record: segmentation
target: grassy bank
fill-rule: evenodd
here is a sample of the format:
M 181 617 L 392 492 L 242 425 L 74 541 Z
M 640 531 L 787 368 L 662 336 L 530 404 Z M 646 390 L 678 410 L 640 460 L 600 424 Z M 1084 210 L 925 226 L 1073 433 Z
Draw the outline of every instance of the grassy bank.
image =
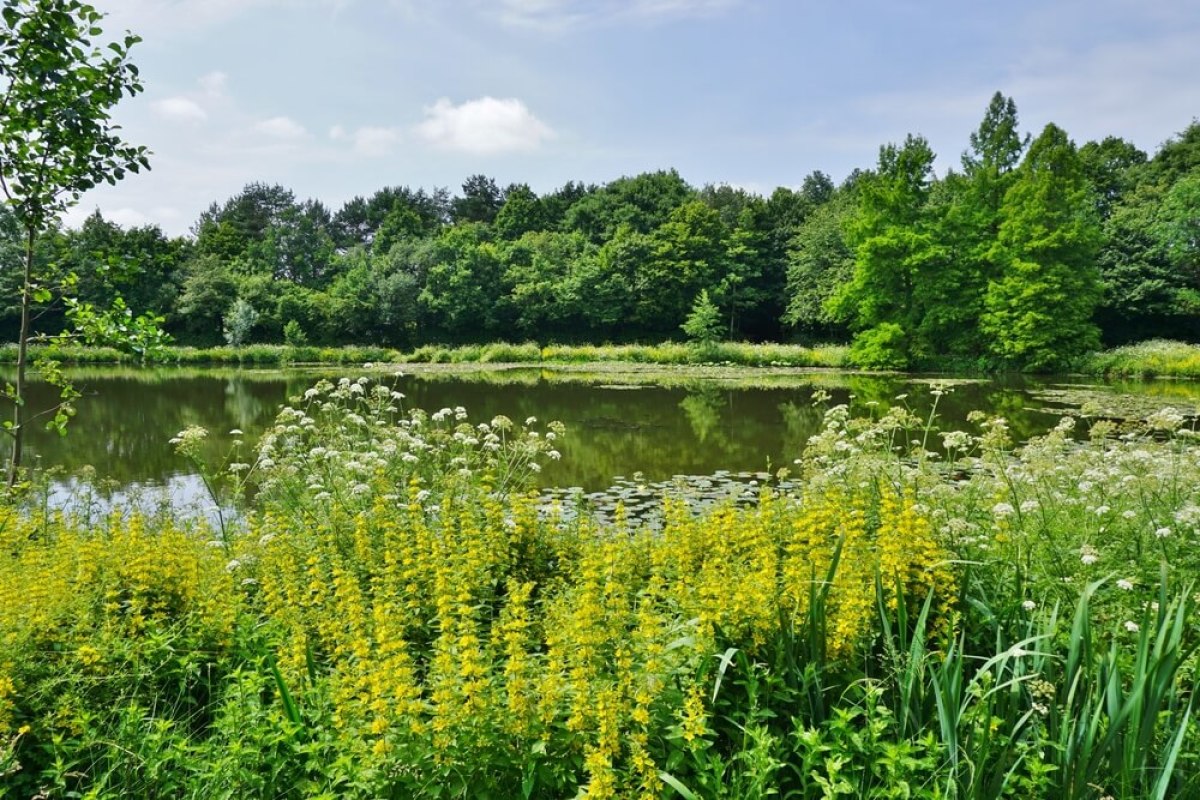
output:
M 719 343 L 708 348 L 676 343 L 650 345 L 554 345 L 490 343 L 479 345 L 445 346 L 427 345 L 408 352 L 378 347 L 295 347 L 283 345 L 250 345 L 238 348 L 226 347 L 203 348 L 171 347 L 165 349 L 159 363 L 186 365 L 238 365 L 269 366 L 293 364 L 432 363 L 555 363 L 626 362 L 674 365 L 701 364 L 726 364 L 744 366 L 845 367 L 847 348 L 833 344 L 811 348 L 795 345 L 732 343 Z M 35 347 L 30 348 L 33 357 L 44 356 L 72 364 L 136 363 L 136 357 L 111 348 L 61 346 Z M 16 346 L 0 347 L 0 363 L 15 363 Z
M 540 507 L 526 487 L 539 465 L 558 457 L 559 426 L 471 420 L 463 409 L 401 412 L 390 389 L 350 379 L 314 386 L 228 473 L 205 467 L 213 485 L 259 482 L 256 513 L 223 531 L 167 518 L 62 519 L 3 508 L 0 531 L 0 785 L 13 797 L 712 798 L 1187 798 L 1200 796 L 1200 731 L 1192 719 L 1199 628 L 1192 579 L 1200 565 L 1200 444 L 1178 415 L 1163 411 L 1118 439 L 1102 420 L 1080 442 L 1069 418 L 1044 438 L 1014 449 L 1003 420 L 981 418 L 974 430 L 939 432 L 901 408 L 860 419 L 835 406 L 795 469 L 804 485 L 797 496 L 763 494 L 755 507 L 726 506 L 696 517 L 667 496 L 661 528 L 650 530 Z M 193 427 L 175 440 L 182 458 L 199 458 L 206 433 Z M 934 440 L 945 445 L 942 458 L 925 451 Z
M 300 363 L 311 363 L 359 365 L 370 362 L 395 362 L 401 357 L 399 352 L 388 348 L 376 347 L 340 347 L 336 348 L 294 347 L 283 345 L 249 345 L 240 348 L 228 347 L 198 348 L 167 346 L 152 363 L 158 365 L 204 366 L 209 365 L 276 366 Z M 68 364 L 139 364 L 142 360 L 139 356 L 108 347 L 67 346 L 59 345 L 31 345 L 30 358 L 46 357 Z M 11 344 L 0 347 L 0 363 L 16 363 L 17 347 Z
M 1134 377 L 1147 378 L 1160 377 L 1200 379 L 1200 345 L 1167 340 L 1151 340 L 1113 349 L 1096 354 L 1086 359 L 1082 367 L 1083 371 L 1092 374 L 1119 377 Z
M 706 347 L 671 342 L 652 345 L 551 345 L 496 343 L 453 346 L 427 345 L 408 351 L 379 347 L 295 347 L 283 345 L 255 345 L 211 348 L 167 347 L 158 363 L 173 365 L 287 366 L 293 364 L 360 365 L 366 363 L 414 363 L 459 364 L 482 363 L 577 364 L 614 362 L 671 365 L 723 365 L 756 367 L 769 366 L 807 368 L 852 368 L 848 347 L 840 345 L 805 346 L 767 343 L 760 344 L 725 342 Z M 1081 373 L 1117 377 L 1149 377 L 1200 378 L 1200 346 L 1180 342 L 1154 340 L 1096 353 L 1083 360 L 1076 369 Z M 47 356 L 68 364 L 137 364 L 137 357 L 111 348 L 60 346 L 32 346 L 32 356 Z M 979 364 L 947 363 L 937 365 L 939 372 L 973 373 Z M 15 363 L 15 345 L 0 346 L 0 363 Z

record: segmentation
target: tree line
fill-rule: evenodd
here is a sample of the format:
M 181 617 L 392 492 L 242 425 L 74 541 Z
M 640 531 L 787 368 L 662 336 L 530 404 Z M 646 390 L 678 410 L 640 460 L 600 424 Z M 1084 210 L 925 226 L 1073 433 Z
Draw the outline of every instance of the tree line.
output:
M 300 200 L 286 187 L 255 183 L 201 213 L 189 236 L 168 237 L 156 226 L 119 227 L 96 212 L 77 229 L 56 228 L 37 241 L 37 256 L 46 274 L 75 275 L 70 288 L 81 302 L 103 305 L 119 295 L 130 309 L 162 315 L 167 330 L 183 344 L 250 343 L 417 345 L 505 340 L 618 342 L 678 339 L 693 307 L 717 308 L 723 336 L 747 340 L 852 341 L 853 359 L 864 366 L 909 367 L 948 362 L 1049 370 L 1099 346 L 1155 337 L 1200 339 L 1200 121 L 1164 143 L 1152 157 L 1115 135 L 1077 147 L 1060 127 L 1050 124 L 1035 137 L 1021 133 L 1014 101 L 997 92 L 956 167 L 938 175 L 929 143 L 919 135 L 881 147 L 877 165 L 854 172 L 839 184 L 815 170 L 795 189 L 780 187 L 766 197 L 726 185 L 692 187 L 674 170 L 651 172 L 592 186 L 573 182 L 540 196 L 524 183 L 502 187 L 485 175 L 468 177 L 459 193 L 393 185 L 332 210 L 317 200 Z M 0 211 L 0 258 L 7 264 L 22 242 L 13 216 Z M 43 331 L 61 325 L 62 309 L 52 301 L 40 312 Z M 9 307 L 0 316 L 3 336 L 15 339 L 20 317 Z M 3 297 L 17 296 L 16 276 L 5 271 Z

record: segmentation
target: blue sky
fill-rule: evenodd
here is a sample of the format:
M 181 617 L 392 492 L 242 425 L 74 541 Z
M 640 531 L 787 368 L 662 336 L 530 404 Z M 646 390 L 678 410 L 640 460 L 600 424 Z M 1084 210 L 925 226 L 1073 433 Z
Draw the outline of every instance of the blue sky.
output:
M 152 148 L 152 172 L 89 193 L 67 219 L 74 223 L 96 208 L 122 225 L 157 223 L 170 234 L 185 233 L 209 202 L 226 199 L 250 181 L 280 183 L 332 207 L 387 185 L 458 188 L 469 174 L 486 173 L 502 185 L 523 180 L 542 193 L 573 179 L 599 183 L 647 170 L 674 167 L 692 184 L 728 183 L 768 194 L 775 186 L 796 186 L 818 168 L 839 180 L 854 168 L 874 165 L 879 146 L 911 132 L 925 134 L 938 154 L 939 171 L 956 165 L 994 90 L 1014 97 L 1025 129 L 1035 132 L 1053 120 L 1079 143 L 1115 133 L 1151 152 L 1200 113 L 1200 5 L 1194 0 L 1053 0 L 1042 2 L 739 0 L 94 0 L 110 33 L 129 28 L 146 40 L 133 51 L 147 90 L 116 110 L 127 140 Z

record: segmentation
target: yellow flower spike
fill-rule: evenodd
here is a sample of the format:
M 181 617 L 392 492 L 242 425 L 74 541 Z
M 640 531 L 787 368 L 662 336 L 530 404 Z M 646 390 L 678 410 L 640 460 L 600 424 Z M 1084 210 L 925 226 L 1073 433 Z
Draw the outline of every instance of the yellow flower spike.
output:
M 704 706 L 703 689 L 699 684 L 694 684 L 687 689 L 682 714 L 682 731 L 683 737 L 688 744 L 693 745 L 708 733 L 707 718 Z

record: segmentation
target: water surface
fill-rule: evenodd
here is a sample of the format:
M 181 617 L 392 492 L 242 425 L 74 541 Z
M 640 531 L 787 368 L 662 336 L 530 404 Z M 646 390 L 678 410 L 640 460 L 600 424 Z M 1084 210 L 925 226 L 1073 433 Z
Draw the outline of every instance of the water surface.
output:
M 776 370 L 622 367 L 454 369 L 413 366 L 396 378 L 393 370 L 369 372 L 406 393 L 405 404 L 430 410 L 464 405 L 475 421 L 503 414 L 514 420 L 559 420 L 567 426 L 562 459 L 549 465 L 540 478 L 545 486 L 578 486 L 589 492 L 609 487 L 617 477 L 639 473 L 648 481 L 727 471 L 763 471 L 791 464 L 820 425 L 823 407 L 813 406 L 814 390 L 828 391 L 834 403 L 848 402 L 861 414 L 902 401 L 923 417 L 931 410 L 930 377 L 880 376 Z M 283 404 L 322 377 L 357 376 L 365 371 L 333 368 L 281 370 L 84 368 L 69 373 L 85 396 L 77 401 L 78 415 L 64 438 L 38 427 L 29 434 L 30 463 L 62 470 L 58 493 L 76 492 L 81 483 L 66 478 L 91 473 L 110 491 L 166 485 L 176 497 L 194 497 L 203 490 L 188 463 L 174 453 L 168 441 L 185 426 L 198 425 L 210 430 L 209 461 L 221 462 L 236 437 L 249 449 Z M 1200 384 L 1175 382 L 1108 383 L 1060 378 L 1035 380 L 1019 378 L 958 381 L 938 402 L 938 424 L 944 428 L 965 427 L 967 413 L 976 409 L 1006 417 L 1017 440 L 1041 433 L 1056 423 L 1060 414 L 1086 400 L 1108 405 L 1107 414 L 1131 414 L 1168 404 L 1193 411 L 1200 402 Z M 54 390 L 34 380 L 29 403 L 36 412 L 53 406 Z

